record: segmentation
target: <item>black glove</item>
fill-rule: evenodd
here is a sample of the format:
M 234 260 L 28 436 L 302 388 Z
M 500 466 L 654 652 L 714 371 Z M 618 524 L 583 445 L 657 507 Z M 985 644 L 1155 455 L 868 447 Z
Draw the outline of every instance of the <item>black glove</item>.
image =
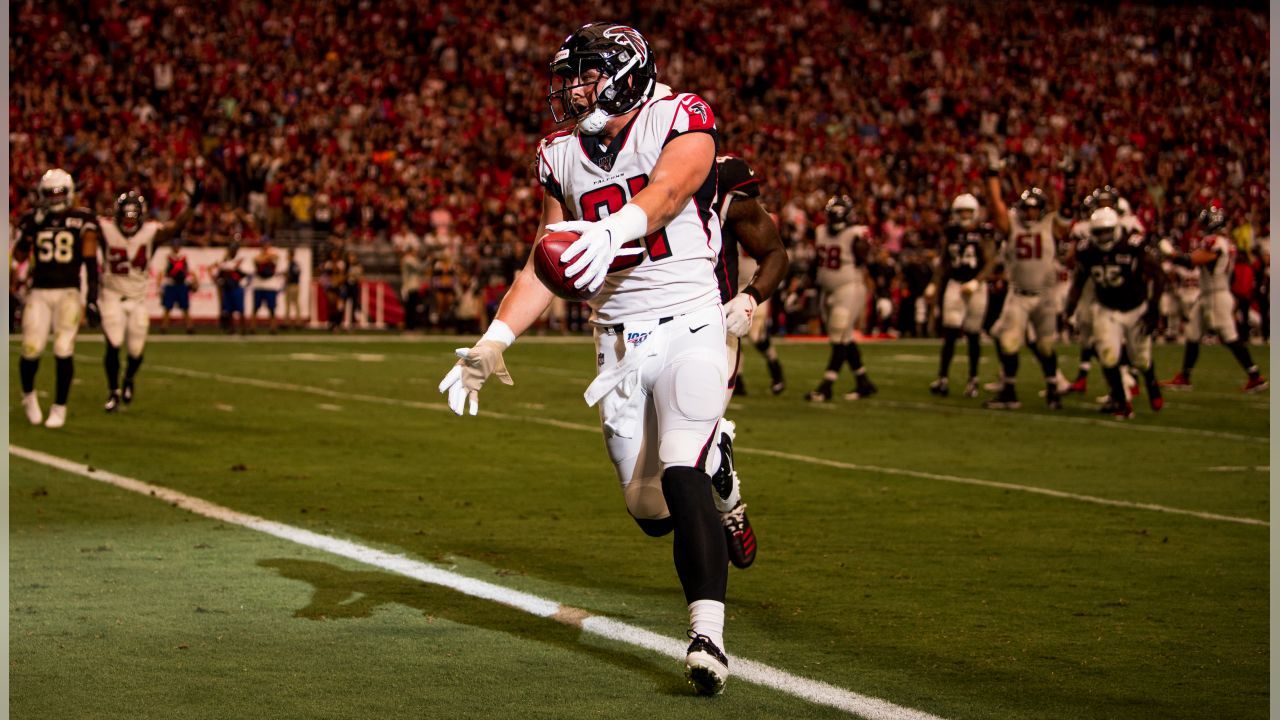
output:
M 85 310 L 85 314 L 89 327 L 95 329 L 101 326 L 101 315 L 97 300 L 90 300 L 87 304 Z

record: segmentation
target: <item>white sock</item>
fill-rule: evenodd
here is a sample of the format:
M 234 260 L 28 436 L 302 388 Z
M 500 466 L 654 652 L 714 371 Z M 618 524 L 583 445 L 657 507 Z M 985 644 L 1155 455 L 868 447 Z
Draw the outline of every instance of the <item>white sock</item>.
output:
M 703 599 L 695 601 L 689 604 L 690 618 L 690 625 L 693 632 L 710 638 L 715 645 L 724 651 L 723 633 L 725 606 L 723 602 Z

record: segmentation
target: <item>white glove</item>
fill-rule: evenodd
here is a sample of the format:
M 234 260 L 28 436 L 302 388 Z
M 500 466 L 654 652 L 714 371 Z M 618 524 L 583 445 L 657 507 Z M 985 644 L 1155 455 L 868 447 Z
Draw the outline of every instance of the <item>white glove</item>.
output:
M 740 292 L 723 305 L 725 315 L 727 332 L 734 337 L 743 337 L 749 332 L 753 316 L 758 304 L 752 295 Z
M 966 282 L 961 285 L 960 289 L 963 295 L 969 296 L 976 292 L 979 287 L 979 282 L 975 279 Z
M 628 242 L 644 237 L 649 220 L 644 210 L 632 203 L 628 203 L 621 210 L 598 222 L 575 220 L 554 223 L 547 226 L 548 230 L 554 232 L 567 231 L 581 233 L 581 237 L 564 250 L 559 259 L 563 263 L 572 263 L 565 270 L 565 277 L 575 278 L 574 285 L 578 289 L 585 288 L 593 292 L 601 286 L 615 257 L 637 255 L 645 252 L 643 247 L 622 247 Z
M 511 386 L 513 382 L 506 368 L 502 353 L 510 343 L 505 341 L 504 333 L 514 341 L 514 337 L 504 324 L 499 328 L 492 328 L 473 348 L 457 348 L 454 353 L 460 358 L 438 386 L 439 393 L 447 393 L 449 407 L 457 416 L 462 416 L 468 398 L 470 402 L 470 415 L 475 416 L 478 412 L 478 392 L 490 375 L 496 374 L 503 383 Z M 495 321 L 495 327 L 501 321 Z M 496 336 L 502 339 L 491 339 Z
M 1158 248 L 1162 255 L 1166 257 L 1172 257 L 1179 254 L 1177 247 L 1172 242 L 1169 238 L 1162 238 L 1158 244 Z
M 937 294 L 937 285 L 931 282 L 927 286 L 924 291 L 923 297 L 927 300 L 932 300 Z

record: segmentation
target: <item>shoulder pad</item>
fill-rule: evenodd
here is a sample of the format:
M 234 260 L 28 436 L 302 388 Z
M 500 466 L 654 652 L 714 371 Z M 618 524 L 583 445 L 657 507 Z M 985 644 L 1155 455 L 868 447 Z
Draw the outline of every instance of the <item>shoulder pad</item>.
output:
M 760 180 L 755 174 L 753 169 L 741 158 L 733 155 L 717 156 L 717 196 L 723 198 L 730 193 L 737 193 L 747 197 L 755 197 L 759 195 L 759 188 Z

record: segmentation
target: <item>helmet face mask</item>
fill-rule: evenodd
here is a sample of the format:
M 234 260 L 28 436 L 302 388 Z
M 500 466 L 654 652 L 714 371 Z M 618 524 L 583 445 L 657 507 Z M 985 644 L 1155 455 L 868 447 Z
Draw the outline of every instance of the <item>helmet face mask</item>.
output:
M 1023 192 L 1018 202 L 1017 211 L 1023 223 L 1033 223 L 1039 221 L 1044 215 L 1047 203 L 1044 193 L 1038 188 L 1033 187 Z
M 566 38 L 554 56 L 550 65 L 551 76 L 547 100 L 556 124 L 574 119 L 583 131 L 593 135 L 601 131 L 608 118 L 632 111 L 654 95 L 657 72 L 648 44 L 638 31 L 628 26 L 609 23 L 592 23 L 583 26 Z
M 848 196 L 842 195 L 830 198 L 825 207 L 825 213 L 829 230 L 838 231 L 849 225 L 853 211 L 853 202 Z
M 976 197 L 968 192 L 956 197 L 950 208 L 950 219 L 951 223 L 965 230 L 971 230 L 975 228 L 978 222 L 979 204 Z
M 146 203 L 142 195 L 135 191 L 130 191 L 119 196 L 116 202 L 116 224 L 125 235 L 131 236 L 140 230 L 145 220 L 146 212 Z
M 1090 218 L 1090 235 L 1092 244 L 1102 251 L 1108 251 L 1119 241 L 1119 217 L 1113 208 L 1099 208 L 1093 212 Z
M 1211 206 L 1202 210 L 1198 217 L 1198 222 L 1204 234 L 1212 234 L 1222 229 L 1226 225 L 1227 221 L 1225 214 L 1220 208 Z

